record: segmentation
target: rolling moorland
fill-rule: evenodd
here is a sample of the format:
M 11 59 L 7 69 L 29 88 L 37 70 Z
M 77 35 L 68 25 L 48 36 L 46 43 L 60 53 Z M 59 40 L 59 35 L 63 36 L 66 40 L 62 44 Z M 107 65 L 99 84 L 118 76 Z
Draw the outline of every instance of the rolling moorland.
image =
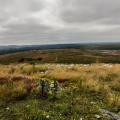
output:
M 74 48 L 74 47 L 56 48 L 52 49 L 50 48 L 40 49 L 31 49 L 22 51 L 6 52 L 0 55 L 0 120 L 112 120 L 116 119 L 102 113 L 101 114 L 101 109 L 107 110 L 120 116 L 120 52 L 120 47 L 118 44 L 114 46 L 108 45 L 103 45 L 96 45 L 89 47 L 88 46 Z
M 100 44 L 67 44 L 55 45 L 31 46 L 4 46 L 0 47 L 0 62 L 1 64 L 20 63 L 63 63 L 67 64 L 71 63 L 78 64 L 82 64 L 101 63 L 120 63 L 120 43 L 108 44 L 98 43 Z

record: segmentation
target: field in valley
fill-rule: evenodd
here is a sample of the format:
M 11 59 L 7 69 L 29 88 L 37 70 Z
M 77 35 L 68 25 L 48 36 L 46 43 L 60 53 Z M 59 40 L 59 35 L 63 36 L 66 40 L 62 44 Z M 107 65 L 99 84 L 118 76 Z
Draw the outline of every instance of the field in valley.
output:
M 15 63 L 11 64 L 5 65 L 0 64 L 0 120 L 98 120 L 96 119 L 105 120 L 111 120 L 108 116 L 104 116 L 100 113 L 99 109 L 104 109 L 120 115 L 120 64 L 105 64 L 101 63 L 89 64 L 66 64 L 50 63 L 52 64 L 46 63 L 43 64 L 39 63 Z
M 67 49 L 57 49 L 51 50 L 53 49 L 45 50 L 36 50 L 21 52 L 12 53 L 10 54 L 0 55 L 0 64 L 4 64 L 19 63 L 28 63 L 32 64 L 37 63 L 53 63 L 76 64 L 83 64 L 100 63 L 120 63 L 120 50 L 100 50 L 82 49 L 75 49 L 73 48 L 69 49 L 65 48 Z

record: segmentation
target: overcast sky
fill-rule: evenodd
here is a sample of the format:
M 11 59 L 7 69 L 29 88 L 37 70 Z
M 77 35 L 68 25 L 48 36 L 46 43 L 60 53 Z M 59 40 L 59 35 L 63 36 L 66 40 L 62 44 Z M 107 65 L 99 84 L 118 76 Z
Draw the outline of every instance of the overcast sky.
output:
M 110 41 L 114 42 L 116 41 L 120 41 L 120 0 L 0 0 L 0 45 L 7 45 L 12 44 L 16 45 L 27 44 L 42 44 L 65 43 L 70 43 L 91 42 L 99 42 Z

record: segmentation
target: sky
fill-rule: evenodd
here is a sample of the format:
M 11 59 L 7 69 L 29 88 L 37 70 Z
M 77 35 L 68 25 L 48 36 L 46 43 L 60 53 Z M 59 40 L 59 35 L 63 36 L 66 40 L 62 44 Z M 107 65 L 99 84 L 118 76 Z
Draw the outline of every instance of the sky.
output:
M 0 0 L 0 45 L 20 45 L 43 44 L 55 44 L 68 43 L 101 42 L 120 42 L 120 0 Z

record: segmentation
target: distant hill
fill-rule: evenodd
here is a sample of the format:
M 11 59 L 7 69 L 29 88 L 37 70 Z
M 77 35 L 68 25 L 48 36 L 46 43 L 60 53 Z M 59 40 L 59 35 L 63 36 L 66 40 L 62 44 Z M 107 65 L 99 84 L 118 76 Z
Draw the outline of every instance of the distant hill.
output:
M 55 49 L 65 49 L 69 48 L 84 49 L 90 49 L 105 50 L 120 50 L 120 43 L 83 43 L 79 44 L 61 44 L 45 45 L 31 45 L 15 46 L 0 46 L 0 54 L 3 55 L 1 54 L 6 54 L 18 52 L 28 51 L 35 50 L 40 50 Z

